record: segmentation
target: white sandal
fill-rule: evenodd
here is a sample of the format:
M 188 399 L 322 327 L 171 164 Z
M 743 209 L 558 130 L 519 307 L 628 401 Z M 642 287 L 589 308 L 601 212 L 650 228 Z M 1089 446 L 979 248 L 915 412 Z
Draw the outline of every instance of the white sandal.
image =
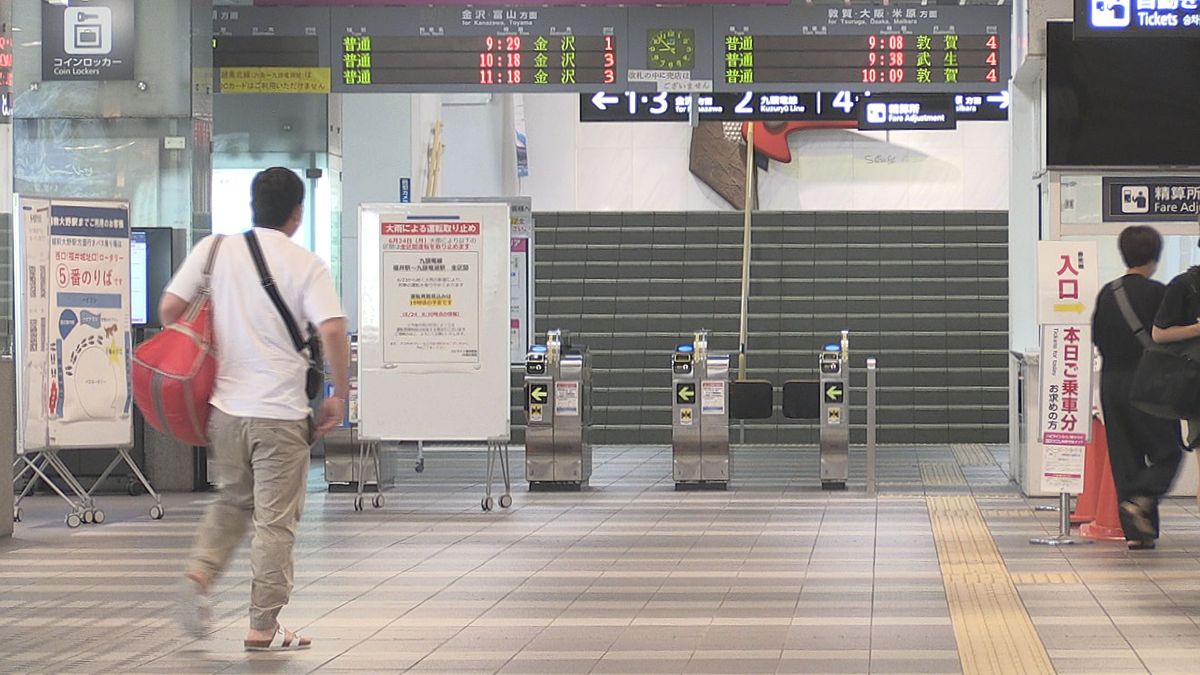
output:
M 275 635 L 269 640 L 244 640 L 244 650 L 251 652 L 279 652 L 305 650 L 311 648 L 312 640 L 300 636 L 294 632 L 288 631 L 281 626 L 277 626 Z

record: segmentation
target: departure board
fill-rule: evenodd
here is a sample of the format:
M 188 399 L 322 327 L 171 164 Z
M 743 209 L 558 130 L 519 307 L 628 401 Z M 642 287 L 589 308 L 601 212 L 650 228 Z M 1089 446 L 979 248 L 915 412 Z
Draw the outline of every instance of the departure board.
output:
M 213 10 L 213 57 L 215 90 L 220 93 L 320 94 L 330 93 L 329 40 L 329 10 L 300 8 L 285 10 L 248 7 L 221 7 Z
M 715 8 L 716 36 L 722 43 L 717 55 L 715 91 L 737 91 L 777 87 L 829 89 L 851 86 L 859 90 L 953 92 L 1004 88 L 1008 79 L 1010 7 L 1004 6 L 924 6 L 818 7 L 795 6 L 786 8 Z
M 361 8 L 333 11 L 335 57 L 340 70 L 335 73 L 333 90 L 344 92 L 365 91 L 429 92 L 452 91 L 573 91 L 625 85 L 626 49 L 623 39 L 627 13 L 621 8 L 467 8 L 437 7 Z

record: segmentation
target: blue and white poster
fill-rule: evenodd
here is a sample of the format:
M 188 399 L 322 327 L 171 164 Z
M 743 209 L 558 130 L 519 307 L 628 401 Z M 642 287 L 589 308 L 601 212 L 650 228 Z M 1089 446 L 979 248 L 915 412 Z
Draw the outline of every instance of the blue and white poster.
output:
M 50 203 L 49 222 L 48 367 L 44 409 L 49 420 L 49 443 L 51 447 L 107 447 L 128 445 L 131 441 L 132 390 L 129 382 L 132 345 L 130 306 L 130 232 L 128 204 L 115 202 L 54 200 Z

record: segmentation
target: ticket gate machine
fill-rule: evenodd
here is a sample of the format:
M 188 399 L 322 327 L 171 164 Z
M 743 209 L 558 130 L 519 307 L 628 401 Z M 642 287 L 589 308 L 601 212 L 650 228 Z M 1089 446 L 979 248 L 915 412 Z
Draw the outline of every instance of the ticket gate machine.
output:
M 672 358 L 672 420 L 673 476 L 677 489 L 713 488 L 725 490 L 731 477 L 728 405 L 731 356 L 727 354 L 713 354 L 708 352 L 708 330 L 696 331 L 691 342 L 677 345 Z
M 845 489 L 848 476 L 849 418 L 849 353 L 849 331 L 842 331 L 840 343 L 827 344 L 819 355 L 820 389 L 821 400 L 820 413 L 820 478 L 823 489 Z
M 588 432 L 591 422 L 591 366 L 588 348 L 571 345 L 569 333 L 561 330 L 552 330 L 547 333 L 545 344 L 535 344 L 527 355 L 525 364 L 526 462 L 526 476 L 531 490 L 546 489 L 581 489 L 587 486 L 592 470 L 592 453 Z

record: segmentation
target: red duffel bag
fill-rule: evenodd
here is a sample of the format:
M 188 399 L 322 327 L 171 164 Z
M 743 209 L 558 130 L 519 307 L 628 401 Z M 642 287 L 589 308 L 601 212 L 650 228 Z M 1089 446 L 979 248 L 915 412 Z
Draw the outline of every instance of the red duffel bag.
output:
M 135 401 L 146 422 L 159 431 L 192 446 L 206 446 L 210 398 L 214 389 L 217 371 L 217 359 L 213 334 L 210 278 L 222 237 L 214 237 L 204 271 L 201 288 L 183 315 L 160 333 L 137 348 L 133 355 L 132 378 Z

